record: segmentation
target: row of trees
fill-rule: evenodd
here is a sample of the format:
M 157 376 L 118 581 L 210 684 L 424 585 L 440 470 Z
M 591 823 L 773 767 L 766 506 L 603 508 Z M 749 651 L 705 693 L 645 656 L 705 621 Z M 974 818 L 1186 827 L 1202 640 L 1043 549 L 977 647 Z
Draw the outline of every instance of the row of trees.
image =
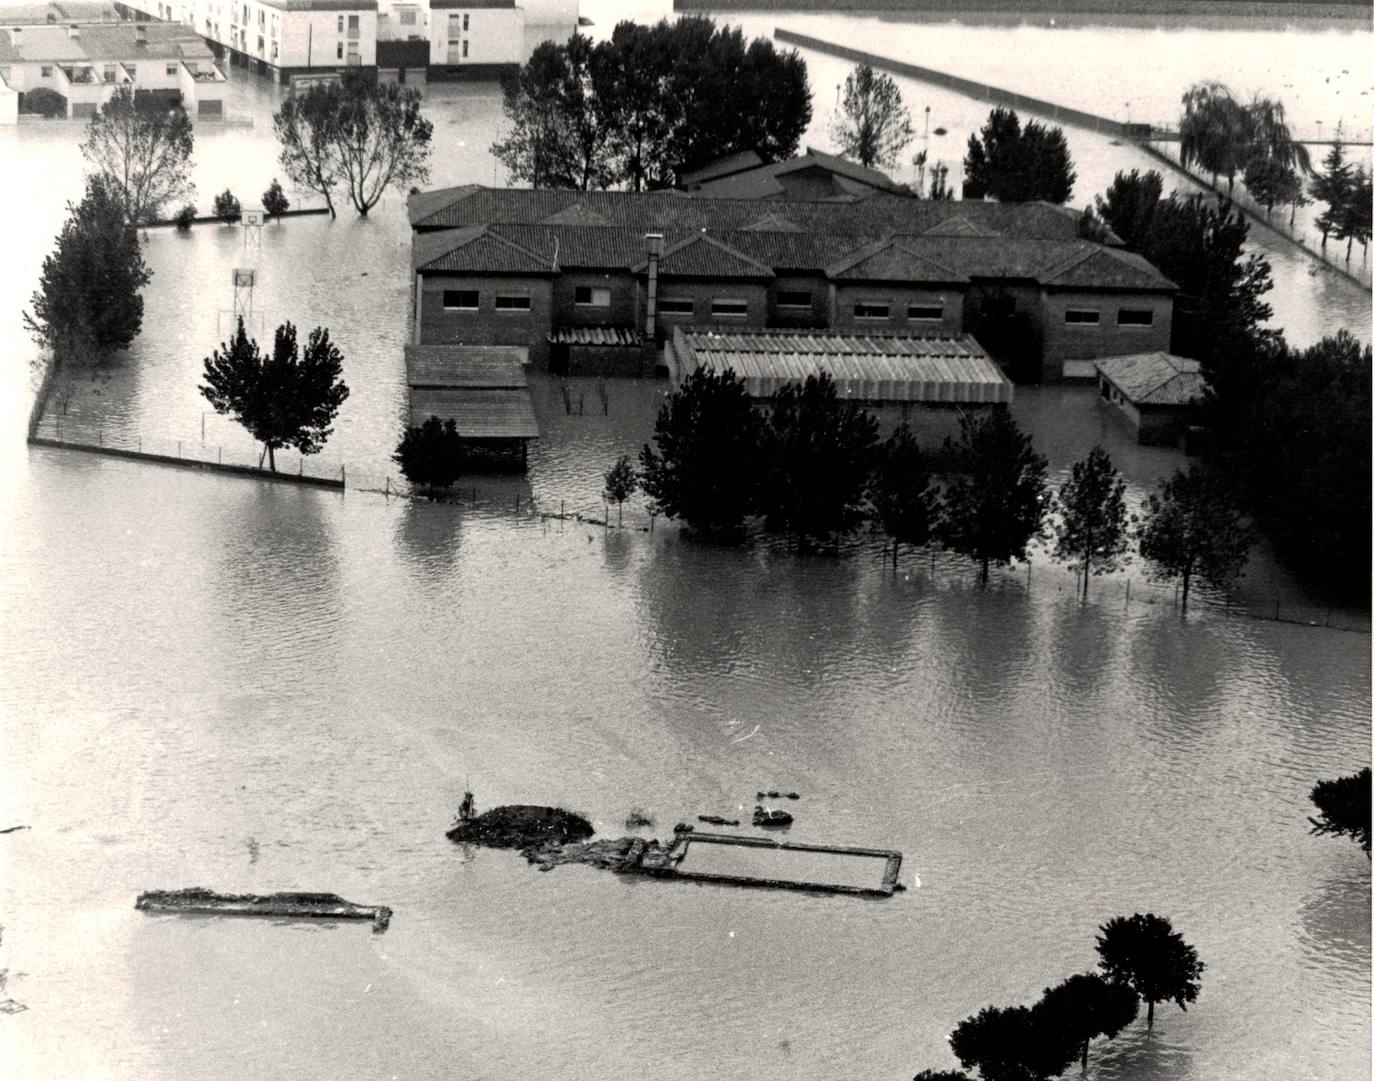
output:
M 977 1069 L 983 1081 L 1044 1081 L 1062 1074 L 1077 1060 L 1086 1071 L 1090 1041 L 1102 1037 L 1112 1039 L 1136 1019 L 1140 999 L 1147 1003 L 1147 1025 L 1152 1028 L 1155 1004 L 1172 1000 L 1183 1009 L 1197 998 L 1205 965 L 1165 917 L 1137 913 L 1129 917 L 1116 917 L 1100 927 L 1097 938 L 1098 972 L 1074 975 L 1050 989 L 1032 1006 L 988 1007 L 959 1023 L 949 1038 L 952 1051 L 966 1069 Z M 962 1071 L 925 1071 L 916 1075 L 914 1081 L 971 1081 Z
M 900 547 L 935 543 L 976 560 L 983 582 L 993 567 L 1026 560 L 1031 544 L 1048 534 L 1054 557 L 1075 569 L 1086 592 L 1091 577 L 1115 570 L 1126 561 L 1132 538 L 1155 575 L 1180 581 L 1184 605 L 1195 580 L 1223 589 L 1236 581 L 1247 559 L 1251 535 L 1223 480 L 1207 468 L 1179 471 L 1149 498 L 1139 520 L 1127 514 L 1123 481 L 1105 451 L 1095 447 L 1054 494 L 1046 482 L 1047 463 L 1003 408 L 961 418 L 960 438 L 944 446 L 951 470 L 937 487 L 926 458 L 906 424 L 880 443 L 876 419 L 852 403 L 840 400 L 828 374 L 782 388 L 767 415 L 757 408 L 734 373 L 698 369 L 669 397 L 656 420 L 654 442 L 641 450 L 638 482 L 655 509 L 700 532 L 735 541 L 742 537 L 746 519 L 760 517 L 766 529 L 788 534 L 806 546 L 830 541 L 871 520 L 892 539 L 894 563 Z M 608 474 L 608 497 L 617 500 Z
M 1345 157 L 1345 150 L 1339 130 L 1323 162 L 1323 170 L 1313 177 L 1310 186 L 1311 195 L 1326 206 L 1317 219 L 1317 227 L 1321 233 L 1323 250 L 1329 237 L 1346 241 L 1346 262 L 1350 260 L 1353 243 L 1361 243 L 1366 259 L 1371 235 L 1371 217 L 1374 213 L 1374 190 L 1371 186 L 1371 176 L 1361 164 L 1352 171 Z
M 564 43 L 544 42 L 503 86 L 504 110 L 512 130 L 491 148 L 513 180 L 539 187 L 599 189 L 625 185 L 635 190 L 671 187 L 683 174 L 733 152 L 753 150 L 769 161 L 791 156 L 812 117 L 806 66 L 795 51 L 779 51 L 767 39 L 746 40 L 737 28 L 719 27 L 708 17 L 690 16 L 649 26 L 627 21 L 618 24 L 609 39 L 594 43 L 578 33 Z

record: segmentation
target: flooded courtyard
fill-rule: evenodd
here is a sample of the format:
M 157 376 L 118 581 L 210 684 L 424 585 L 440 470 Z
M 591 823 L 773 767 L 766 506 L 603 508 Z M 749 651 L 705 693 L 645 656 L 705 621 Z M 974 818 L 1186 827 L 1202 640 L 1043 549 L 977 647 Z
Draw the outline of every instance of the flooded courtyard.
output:
M 304 218 L 267 226 L 255 253 L 263 324 L 329 325 L 352 392 L 323 456 L 362 479 L 341 495 L 24 447 L 28 369 L 13 361 L 2 374 L 0 712 L 4 742 L 0 824 L 33 828 L 0 838 L 0 913 L 9 995 L 29 1008 L 0 1020 L 0 1075 L 13 1079 L 526 1078 L 900 1077 L 954 1065 L 945 1036 L 981 1006 L 1031 1001 L 1048 985 L 1093 966 L 1097 925 L 1131 911 L 1166 913 L 1208 964 L 1198 1002 L 1094 1048 L 1089 1076 L 1136 1081 L 1294 1076 L 1340 1081 L 1370 1074 L 1370 865 L 1353 844 L 1307 836 L 1308 793 L 1317 778 L 1352 772 L 1370 758 L 1370 655 L 1366 613 L 1325 610 L 1261 551 L 1238 598 L 1204 597 L 1186 620 L 1134 565 L 1075 601 L 1071 577 L 1038 561 L 980 591 L 960 560 L 907 556 L 894 574 L 877 537 L 859 536 L 843 555 L 803 556 L 766 542 L 731 551 L 699 543 L 628 504 L 625 531 L 546 519 L 528 506 L 600 514 L 601 472 L 649 437 L 664 383 L 615 382 L 601 413 L 594 380 L 569 383 L 587 410 L 568 412 L 559 382 L 534 377 L 541 437 L 525 478 L 474 478 L 469 501 L 438 505 L 381 496 L 403 412 L 409 235 L 399 198 L 367 220 Z M 622 877 L 573 865 L 542 875 L 513 853 L 456 847 L 443 837 L 466 786 L 479 803 L 560 804 L 616 837 L 637 809 L 660 839 L 703 812 L 747 820 L 758 790 L 798 791 L 789 841 L 902 850 L 905 893 L 875 901 Z M 197 393 L 201 358 L 226 334 L 230 269 L 246 258 L 240 229 L 149 232 L 146 329 L 125 362 L 74 395 L 71 420 L 122 434 L 252 449 Z M 80 179 L 76 128 L 28 125 L 0 136 L 0 195 L 12 210 L 0 343 L 13 359 L 33 355 L 17 316 Z M 1137 500 L 1182 461 L 1174 452 L 1136 447 L 1091 390 L 1018 388 L 1016 412 L 1059 478 L 1097 440 L 1108 445 Z M 140 890 L 201 885 L 229 892 L 324 890 L 396 910 L 386 935 L 359 928 L 149 916 L 132 909 Z M 271 87 L 241 80 L 233 108 L 255 125 L 197 129 L 196 177 L 202 205 L 228 185 L 243 197 L 276 176 Z M 1274 246 L 1276 319 L 1300 342 L 1345 325 L 1367 334 L 1369 293 Z M 486 150 L 499 126 L 499 93 L 484 86 L 434 89 L 435 184 L 499 181 Z M 1069 133 L 1084 197 L 1133 164 L 1129 150 Z M 936 102 L 959 144 L 987 107 Z M 1317 627 L 1257 618 L 1274 599 L 1310 613 Z M 809 55 L 820 126 L 830 71 Z

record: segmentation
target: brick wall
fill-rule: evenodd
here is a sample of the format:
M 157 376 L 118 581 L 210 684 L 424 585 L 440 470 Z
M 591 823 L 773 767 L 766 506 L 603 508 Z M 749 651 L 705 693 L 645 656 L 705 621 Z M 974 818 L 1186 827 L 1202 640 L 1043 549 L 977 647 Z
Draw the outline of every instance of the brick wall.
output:
M 616 275 L 586 271 L 567 270 L 560 273 L 553 283 L 553 321 L 555 326 L 642 326 L 642 314 L 637 310 L 636 279 L 628 273 Z M 609 289 L 611 294 L 609 307 L 578 305 L 575 300 L 577 287 Z
M 767 325 L 769 310 L 768 283 L 739 281 L 726 283 L 670 278 L 659 278 L 658 295 L 660 299 L 657 334 L 670 339 L 675 326 L 714 326 L 724 330 L 732 328 L 761 328 Z M 713 317 L 711 313 L 712 301 L 717 298 L 746 300 L 749 305 L 745 316 Z M 669 298 L 690 299 L 695 303 L 692 314 L 676 315 L 662 311 L 662 301 Z M 638 326 L 643 327 L 643 300 L 641 300 Z
M 780 276 L 773 280 L 768 290 L 768 302 L 769 306 L 768 325 L 785 328 L 825 328 L 829 323 L 828 282 L 822 275 L 808 276 Z M 808 292 L 812 295 L 809 307 L 780 307 L 778 301 L 779 294 L 786 292 Z
M 1172 297 L 1168 294 L 1093 293 L 1092 292 L 1048 292 L 1044 295 L 1043 378 L 1047 381 L 1062 379 L 1066 375 L 1091 377 L 1090 366 L 1072 364 L 1077 361 L 1123 354 L 1169 350 L 1172 318 Z M 1152 323 L 1148 326 L 1121 325 L 1118 318 L 1121 309 L 1152 312 Z M 1066 311 L 1097 311 L 1097 324 L 1066 322 Z
M 957 289 L 934 289 L 884 283 L 837 283 L 834 288 L 834 311 L 830 328 L 853 331 L 897 331 L 914 334 L 955 335 L 961 333 L 963 322 L 963 294 Z M 861 317 L 855 315 L 855 305 L 860 302 L 887 304 L 889 309 L 887 318 Z M 916 319 L 907 318 L 909 306 L 941 309 L 943 316 L 938 320 Z
M 531 362 L 543 366 L 547 365 L 548 353 L 547 335 L 551 329 L 552 292 L 550 280 L 540 277 L 473 277 L 429 274 L 422 276 L 422 293 L 420 303 L 420 342 L 424 344 L 451 343 L 528 346 Z M 476 311 L 446 309 L 443 303 L 444 290 L 476 290 L 480 296 Z M 531 298 L 529 311 L 503 311 L 496 308 L 497 294 L 527 295 Z

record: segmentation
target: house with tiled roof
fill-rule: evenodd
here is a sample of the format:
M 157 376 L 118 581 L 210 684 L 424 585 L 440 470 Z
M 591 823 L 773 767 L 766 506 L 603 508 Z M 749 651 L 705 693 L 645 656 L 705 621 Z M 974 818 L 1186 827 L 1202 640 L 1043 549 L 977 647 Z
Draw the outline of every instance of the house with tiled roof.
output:
M 1094 361 L 1101 398 L 1115 407 L 1136 432 L 1138 443 L 1149 445 L 1175 445 L 1184 437 L 1189 426 L 1196 424 L 1205 391 L 1205 381 L 1198 361 L 1158 351 L 1145 353 L 1107 357 Z
M 877 193 L 895 193 L 902 189 L 883 173 L 835 155 L 808 148 L 805 154 L 778 162 L 765 162 L 752 150 L 728 156 L 683 176 L 678 186 L 684 191 L 708 197 L 815 201 L 862 199 Z
M 488 188 L 472 185 L 412 195 L 407 206 L 413 232 L 413 336 L 416 343 L 448 340 L 529 346 L 532 361 L 559 369 L 572 360 L 560 331 L 593 327 L 620 330 L 618 359 L 624 362 L 626 339 L 660 347 L 675 327 L 766 328 L 952 336 L 972 333 L 992 357 L 1017 378 L 1054 381 L 1068 377 L 1092 378 L 1095 357 L 1168 349 L 1175 285 L 1145 260 L 1118 245 L 1081 239 L 1075 214 L 1053 205 L 939 202 L 880 192 L 860 200 L 792 200 L 776 202 L 691 195 L 681 192 L 596 192 Z
M 68 117 L 92 116 L 119 86 L 131 86 L 136 95 L 183 106 L 192 117 L 222 117 L 226 79 L 211 50 L 199 36 L 181 25 L 156 22 L 143 23 L 102 21 L 93 23 L 44 23 L 14 25 L 0 22 L 0 80 L 18 92 L 20 111 L 55 111 Z

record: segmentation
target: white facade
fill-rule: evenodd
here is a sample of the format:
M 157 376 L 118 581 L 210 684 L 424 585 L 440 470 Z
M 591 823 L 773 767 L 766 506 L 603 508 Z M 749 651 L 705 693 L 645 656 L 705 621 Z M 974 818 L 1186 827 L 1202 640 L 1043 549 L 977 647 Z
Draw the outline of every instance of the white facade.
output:
M 526 0 L 518 5 L 514 0 L 495 0 L 466 4 L 461 0 L 427 0 L 430 11 L 429 19 L 430 61 L 432 65 L 460 67 L 467 65 L 519 65 L 527 61 L 534 49 L 545 40 L 564 41 L 577 30 L 579 14 L 577 0 Z

